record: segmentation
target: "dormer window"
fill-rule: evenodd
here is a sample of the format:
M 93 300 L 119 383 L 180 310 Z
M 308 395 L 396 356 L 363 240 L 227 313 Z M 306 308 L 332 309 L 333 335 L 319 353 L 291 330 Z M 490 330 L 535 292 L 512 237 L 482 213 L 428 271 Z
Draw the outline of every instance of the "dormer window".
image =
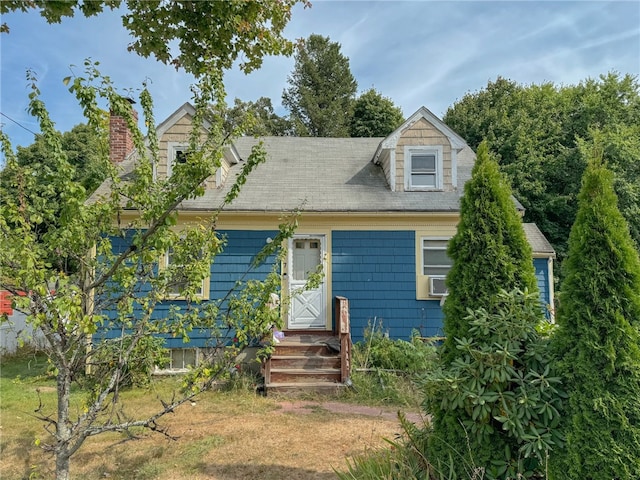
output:
M 408 146 L 405 149 L 405 190 L 410 191 L 441 190 L 443 187 L 443 175 L 442 171 L 443 153 L 443 148 L 439 146 L 420 147 Z
M 188 145 L 171 142 L 169 142 L 168 147 L 167 177 L 167 178 L 171 176 L 175 165 L 182 164 L 186 163 L 188 154 L 187 153 L 189 148 Z

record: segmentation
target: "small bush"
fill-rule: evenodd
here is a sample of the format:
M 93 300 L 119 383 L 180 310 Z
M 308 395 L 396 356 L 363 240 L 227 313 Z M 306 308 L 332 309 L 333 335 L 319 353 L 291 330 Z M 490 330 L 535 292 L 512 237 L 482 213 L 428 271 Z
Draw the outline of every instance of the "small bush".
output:
M 418 408 L 422 401 L 421 390 L 415 387 L 414 380 L 417 376 L 431 369 L 436 357 L 436 350 L 434 345 L 422 341 L 416 334 L 412 337 L 410 341 L 390 339 L 382 329 L 382 324 L 377 322 L 365 329 L 364 341 L 354 345 L 353 354 L 353 366 L 351 379 L 354 387 L 343 395 L 344 400 L 356 401 L 369 404 L 414 407 Z
M 381 322 L 376 326 L 375 322 L 364 331 L 364 341 L 354 345 L 354 366 L 361 368 L 370 368 L 396 370 L 409 374 L 421 373 L 432 368 L 437 357 L 436 347 L 432 344 L 423 341 L 415 331 L 409 341 L 398 339 L 390 339 L 387 333 L 383 331 Z

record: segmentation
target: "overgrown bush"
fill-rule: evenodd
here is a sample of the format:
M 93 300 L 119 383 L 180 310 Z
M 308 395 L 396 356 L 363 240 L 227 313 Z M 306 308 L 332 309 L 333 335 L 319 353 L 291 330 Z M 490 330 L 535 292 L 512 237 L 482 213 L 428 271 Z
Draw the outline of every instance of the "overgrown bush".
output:
M 477 466 L 483 468 L 486 479 L 543 478 L 548 452 L 562 443 L 557 427 L 563 394 L 560 388 L 560 378 L 553 376 L 551 355 L 548 348 L 548 340 L 539 334 L 536 327 L 543 320 L 538 295 L 515 291 L 499 293 L 492 313 L 483 308 L 468 312 L 469 337 L 456 339 L 458 355 L 451 365 L 440 368 L 425 376 L 423 380 L 425 395 L 424 409 L 428 412 L 438 412 L 440 421 L 458 422 L 458 428 L 448 432 L 460 432 L 460 438 L 444 437 L 437 428 L 430 438 L 429 452 L 436 452 L 433 459 L 448 469 L 447 464 L 451 458 L 457 466 Z M 459 478 L 466 478 L 468 472 L 456 467 Z
M 431 343 L 426 342 L 421 339 L 417 331 L 413 333 L 410 341 L 399 339 L 391 339 L 383 329 L 382 322 L 374 322 L 365 329 L 363 342 L 360 342 L 354 346 L 354 363 L 356 367 L 395 370 L 409 374 L 416 373 L 421 373 L 432 368 L 437 356 L 436 347 Z
M 351 400 L 370 404 L 404 406 L 418 408 L 422 401 L 422 394 L 415 384 L 416 376 L 432 368 L 433 363 L 437 356 L 435 345 L 423 341 L 416 332 L 409 341 L 397 339 L 390 339 L 384 330 L 381 322 L 375 321 L 365 329 L 363 342 L 354 343 L 353 354 L 353 365 L 351 378 L 354 387 L 343 394 L 343 400 Z

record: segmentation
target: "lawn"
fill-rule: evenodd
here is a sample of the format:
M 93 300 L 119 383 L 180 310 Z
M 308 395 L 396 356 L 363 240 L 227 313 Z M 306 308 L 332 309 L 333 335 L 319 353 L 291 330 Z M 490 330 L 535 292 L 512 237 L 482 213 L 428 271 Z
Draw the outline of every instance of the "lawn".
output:
M 292 410 L 282 407 L 288 403 L 282 398 L 257 396 L 251 390 L 239 389 L 227 392 L 209 392 L 163 419 L 162 423 L 177 440 L 171 440 L 157 433 L 140 431 L 135 441 L 121 434 L 105 434 L 88 439 L 72 460 L 71 478 L 83 480 L 104 479 L 284 479 L 335 479 L 334 470 L 346 471 L 346 459 L 386 445 L 384 438 L 393 438 L 401 431 L 397 419 L 381 415 L 360 415 L 349 409 L 336 412 L 323 407 L 323 399 L 315 398 L 311 408 Z M 29 353 L 18 358 L 2 359 L 0 374 L 0 476 L 3 480 L 29 478 L 52 478 L 53 457 L 35 444 L 49 439 L 41 421 L 33 417 L 41 398 L 44 413 L 55 411 L 55 383 L 46 373 L 46 358 Z M 123 392 L 121 399 L 126 411 L 138 417 L 152 413 L 159 404 L 158 398 L 166 398 L 179 388 L 179 376 L 155 380 L 149 389 L 134 389 Z M 73 398 L 75 408 L 82 409 L 85 392 L 75 391 Z

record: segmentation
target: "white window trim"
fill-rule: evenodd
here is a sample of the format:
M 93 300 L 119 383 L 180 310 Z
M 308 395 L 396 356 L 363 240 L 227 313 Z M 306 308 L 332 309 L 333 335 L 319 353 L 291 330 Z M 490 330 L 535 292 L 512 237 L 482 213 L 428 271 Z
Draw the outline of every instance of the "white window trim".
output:
M 421 270 L 420 274 L 426 276 L 430 276 L 424 273 L 425 266 L 425 246 L 424 241 L 447 241 L 451 240 L 451 237 L 441 236 L 436 237 L 434 236 L 423 236 L 420 238 L 421 260 Z M 446 246 L 444 249 L 438 248 L 431 248 L 431 250 L 444 250 L 446 254 Z
M 190 145 L 180 142 L 167 142 L 167 178 L 172 177 L 173 167 L 175 163 L 176 153 L 179 151 L 188 151 Z
M 443 190 L 443 146 L 404 146 L 404 169 L 405 191 L 428 191 Z M 431 187 L 417 186 L 412 186 L 411 175 L 412 171 L 411 166 L 411 162 L 412 154 L 420 153 L 435 154 L 436 156 L 436 169 L 435 173 L 436 177 L 435 186 Z
M 210 292 L 210 271 L 208 275 L 202 279 L 202 283 L 200 293 L 196 293 L 196 297 L 202 300 L 208 300 Z M 166 251 L 162 257 L 160 265 L 164 270 L 170 267 L 168 251 L 167 253 Z M 178 300 L 182 300 L 186 298 L 179 293 L 167 292 L 166 297 L 167 299 Z
M 166 375 L 181 374 L 189 372 L 188 368 L 184 368 L 174 367 L 171 364 L 171 355 L 174 350 L 181 350 L 183 351 L 187 349 L 191 350 L 195 350 L 195 359 L 196 365 L 193 365 L 194 368 L 200 365 L 203 359 L 204 355 L 201 348 L 197 347 L 186 347 L 182 348 L 167 348 L 170 356 L 169 365 L 165 368 L 161 369 L 156 365 L 153 373 L 156 375 Z
M 431 276 L 424 273 L 425 259 L 425 253 L 424 244 L 425 240 L 442 241 L 450 241 L 453 235 L 435 235 L 421 234 L 416 236 L 416 249 L 420 251 L 416 253 L 416 298 L 419 300 L 440 300 L 442 304 L 443 295 L 432 296 L 430 288 L 430 279 L 433 277 L 442 277 L 442 275 L 435 275 Z

